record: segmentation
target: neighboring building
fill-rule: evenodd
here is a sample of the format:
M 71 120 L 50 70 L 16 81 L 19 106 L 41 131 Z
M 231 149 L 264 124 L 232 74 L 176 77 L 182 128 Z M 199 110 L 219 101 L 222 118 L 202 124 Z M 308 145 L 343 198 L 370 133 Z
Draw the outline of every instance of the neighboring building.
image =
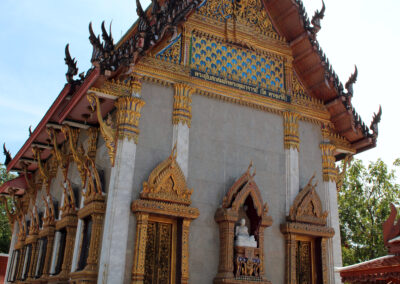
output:
M 8 258 L 8 254 L 0 253 L 0 283 L 4 283 L 5 281 L 6 270 L 7 266 Z
M 144 12 L 137 0 L 139 19 L 118 43 L 114 44 L 111 34 L 102 26 L 102 42 L 90 27 L 90 41 L 93 46 L 92 68 L 75 79 L 77 72 L 76 63 L 66 47 L 67 83 L 39 124 L 13 159 L 8 156 L 8 170 L 20 171 L 20 176 L 2 186 L 1 191 L 11 196 L 16 208 L 8 211 L 13 230 L 7 278 L 9 282 L 30 283 L 229 283 L 341 283 L 333 268 L 342 266 L 336 189 L 337 172 L 334 162 L 375 147 L 381 111 L 375 116 L 369 129 L 362 121 L 351 104 L 356 72 L 343 87 L 316 40 L 324 10 L 316 13 L 310 22 L 300 0 L 196 0 L 156 1 Z
M 383 225 L 383 237 L 384 243 L 388 250 L 388 255 L 367 261 L 361 263 L 348 266 L 347 267 L 337 268 L 343 281 L 347 283 L 389 283 L 393 284 L 400 283 L 400 221 L 396 220 L 398 215 L 397 210 L 393 204 L 391 204 L 391 213 Z

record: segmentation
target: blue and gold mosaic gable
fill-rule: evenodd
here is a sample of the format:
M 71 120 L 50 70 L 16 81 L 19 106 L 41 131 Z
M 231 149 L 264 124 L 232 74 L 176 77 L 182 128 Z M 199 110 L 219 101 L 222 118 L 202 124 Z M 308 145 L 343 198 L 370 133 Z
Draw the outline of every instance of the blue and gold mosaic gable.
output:
M 160 51 L 156 54 L 156 58 L 159 59 L 177 64 L 181 64 L 181 51 L 182 37 L 180 33 L 175 39 Z
M 237 46 L 231 45 L 222 41 L 197 34 L 193 34 L 191 40 L 190 61 L 191 75 L 197 77 L 238 88 L 255 93 L 287 101 L 291 100 L 285 93 L 284 60 L 279 56 L 252 50 Z

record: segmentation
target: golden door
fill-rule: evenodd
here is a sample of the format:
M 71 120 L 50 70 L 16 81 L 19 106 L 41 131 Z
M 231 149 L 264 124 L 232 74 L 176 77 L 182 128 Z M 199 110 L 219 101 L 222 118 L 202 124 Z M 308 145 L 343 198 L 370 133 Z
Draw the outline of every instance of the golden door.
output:
M 319 278 L 318 273 L 316 257 L 316 240 L 312 238 L 306 237 L 299 237 L 298 235 L 296 245 L 297 249 L 296 254 L 296 284 L 317 284 Z
M 148 222 L 146 251 L 144 284 L 175 284 L 176 251 L 176 220 L 164 218 L 151 217 Z

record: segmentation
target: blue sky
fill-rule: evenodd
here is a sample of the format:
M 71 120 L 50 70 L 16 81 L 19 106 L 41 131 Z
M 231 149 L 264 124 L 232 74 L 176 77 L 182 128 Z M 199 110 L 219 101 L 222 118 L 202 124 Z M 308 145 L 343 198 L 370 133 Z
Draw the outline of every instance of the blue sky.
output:
M 115 42 L 126 32 L 136 19 L 135 1 L 131 0 L 104 1 L 100 0 L 71 0 L 67 1 L 41 0 L 0 0 L 0 7 L 0 66 L 0 143 L 5 142 L 14 157 L 28 137 L 28 126 L 35 127 L 59 93 L 66 82 L 65 73 L 67 69 L 64 63 L 64 47 L 69 42 L 71 55 L 77 59 L 80 72 L 86 71 L 90 66 L 91 46 L 88 39 L 88 23 L 92 20 L 95 33 L 100 33 L 100 24 L 105 19 L 107 27 L 111 21 Z M 358 81 L 355 85 L 353 103 L 365 122 L 369 125 L 373 115 L 381 103 L 383 111 L 378 147 L 358 156 L 366 161 L 381 157 L 388 163 L 392 163 L 394 159 L 400 157 L 399 137 L 398 130 L 400 94 L 398 88 L 400 59 L 398 53 L 400 38 L 398 14 L 400 10 L 400 1 L 396 0 L 325 0 L 327 10 L 318 39 L 339 77 L 345 84 L 356 63 L 359 70 Z M 320 0 L 303 0 L 310 17 L 321 5 Z M 142 1 L 142 5 L 146 7 L 150 1 Z M 4 157 L 0 155 L 0 161 L 4 162 Z

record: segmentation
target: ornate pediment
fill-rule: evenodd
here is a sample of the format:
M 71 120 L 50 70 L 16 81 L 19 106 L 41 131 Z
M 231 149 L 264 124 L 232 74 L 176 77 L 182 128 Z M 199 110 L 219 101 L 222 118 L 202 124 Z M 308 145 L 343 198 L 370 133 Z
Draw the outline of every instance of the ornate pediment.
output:
M 187 186 L 184 175 L 176 160 L 177 153 L 175 145 L 172 151 L 171 155 L 164 161 L 159 164 L 151 173 L 147 182 L 143 182 L 143 189 L 141 193 L 141 198 L 151 200 L 190 205 L 192 190 L 187 188 Z
M 322 206 L 321 201 L 315 189 L 318 183 L 312 184 L 315 174 L 309 181 L 307 185 L 302 189 L 295 199 L 290 211 L 288 218 L 289 221 L 296 222 L 306 223 L 318 225 L 326 225 L 326 218 L 328 214 L 325 210 L 325 212 L 322 211 Z
M 283 40 L 275 30 L 270 19 L 269 18 L 261 0 L 205 0 L 197 12 L 198 14 L 223 22 L 231 20 L 237 23 L 235 24 L 252 27 L 261 34 L 274 39 Z

